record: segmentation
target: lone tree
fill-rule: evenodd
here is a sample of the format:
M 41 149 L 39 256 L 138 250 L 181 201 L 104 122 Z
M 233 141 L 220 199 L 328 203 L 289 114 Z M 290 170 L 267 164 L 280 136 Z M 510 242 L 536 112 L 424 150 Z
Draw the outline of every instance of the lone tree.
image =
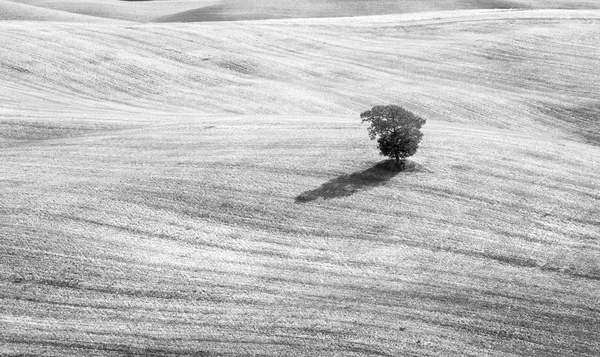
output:
M 423 135 L 420 128 L 425 124 L 426 120 L 399 106 L 395 105 L 388 105 L 384 106 L 375 106 L 370 110 L 361 113 L 362 122 L 366 122 L 370 123 L 368 130 L 371 140 L 377 139 L 379 149 L 382 155 L 395 159 L 396 166 L 406 158 L 415 154 Z

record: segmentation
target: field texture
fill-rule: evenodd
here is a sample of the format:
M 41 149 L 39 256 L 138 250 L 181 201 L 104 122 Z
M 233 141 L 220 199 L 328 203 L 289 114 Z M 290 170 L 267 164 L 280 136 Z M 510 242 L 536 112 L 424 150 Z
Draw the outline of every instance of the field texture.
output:
M 596 356 L 600 355 L 600 135 L 599 122 L 600 12 L 591 10 L 470 10 L 462 11 L 334 19 L 298 19 L 233 23 L 173 24 L 96 23 L 11 21 L 0 23 L 0 243 L 0 355 L 91 356 Z M 400 103 L 428 119 L 421 148 L 403 173 L 386 172 L 357 114 L 374 104 Z
M 600 12 L 592 11 L 476 11 L 339 19 L 309 19 L 281 21 L 160 25 L 81 24 L 33 22 L 1 22 L 0 41 L 4 46 L 0 60 L 0 80 L 3 84 L 1 111 L 26 113 L 61 111 L 87 115 L 94 111 L 187 111 L 221 114 L 292 114 L 303 115 L 340 114 L 355 115 L 375 103 L 400 103 L 428 118 L 529 131 L 576 135 L 597 142 L 600 131 L 596 114 L 600 106 L 600 57 L 597 44 L 600 39 Z

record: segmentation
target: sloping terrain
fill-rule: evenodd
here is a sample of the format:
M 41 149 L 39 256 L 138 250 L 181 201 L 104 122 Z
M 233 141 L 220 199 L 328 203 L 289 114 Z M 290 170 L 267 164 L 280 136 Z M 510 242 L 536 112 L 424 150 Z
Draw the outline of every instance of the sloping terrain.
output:
M 355 114 L 376 103 L 400 103 L 429 118 L 553 133 L 573 133 L 592 141 L 598 140 L 598 121 L 594 119 L 600 104 L 600 58 L 598 51 L 600 13 L 593 11 L 474 11 L 351 19 L 188 25 L 113 25 L 107 26 L 34 23 L 1 23 L 0 40 L 4 47 L 0 63 L 3 109 L 9 113 L 25 108 L 31 110 L 88 111 L 138 108 L 142 110 L 199 111 L 204 113 L 273 114 Z
M 598 355 L 600 272 L 598 184 L 600 147 L 509 131 L 429 121 L 422 147 L 409 171 L 395 175 L 376 166 L 379 158 L 356 117 L 205 117 L 164 115 L 162 124 L 116 129 L 107 124 L 84 130 L 82 124 L 69 126 L 59 117 L 63 135 L 41 138 L 34 135 L 0 151 L 2 167 L 0 198 L 2 328 L 0 354 L 88 355 L 154 355 L 419 356 Z
M 159 17 L 168 16 L 191 10 L 200 10 L 205 7 L 215 6 L 220 0 L 161 0 L 157 1 L 147 0 L 136 1 L 116 0 L 9 0 L 15 3 L 19 3 L 47 9 L 58 10 L 58 11 L 97 17 L 142 22 L 147 22 Z M 63 21 L 61 18 L 55 21 Z
M 30 5 L 11 2 L 10 1 L 0 0 L 0 21 L 51 21 L 74 22 L 99 22 L 105 20 L 99 18 L 84 16 L 67 12 L 38 7 Z
M 224 0 L 213 6 L 185 11 L 180 13 L 163 16 L 156 20 L 160 22 L 228 21 L 237 20 L 292 18 L 337 17 L 394 14 L 439 11 L 474 9 L 600 9 L 600 4 L 596 1 L 579 1 L 575 2 L 562 0 L 547 1 L 531 0 L 400 0 L 317 0 L 307 1 L 285 0 Z
M 394 14 L 416 12 L 437 11 L 467 9 L 487 9 L 522 8 L 523 4 L 511 1 L 493 1 L 485 2 L 474 0 L 461 1 L 453 0 L 430 1 L 414 0 L 403 1 L 391 0 L 378 0 L 374 1 L 354 0 L 345 1 L 333 0 L 307 1 L 303 2 L 288 0 L 224 0 L 210 7 L 191 10 L 158 18 L 157 21 L 164 22 L 224 21 L 258 19 L 299 18 L 334 17 Z
M 600 148 L 598 144 L 600 14 L 596 11 L 464 11 L 357 18 L 192 24 L 105 24 L 0 22 L 0 245 L 0 355 L 91 356 L 594 356 L 600 355 Z M 387 172 L 357 115 L 373 104 L 402 104 L 428 119 L 421 148 L 403 173 Z
M 332 17 L 396 14 L 435 11 L 476 9 L 600 9 L 600 3 L 594 0 L 573 1 L 569 0 L 400 0 L 305 0 L 301 1 L 291 0 L 151 0 L 145 1 L 103 0 L 9 0 L 14 2 L 34 5 L 39 7 L 87 15 L 124 20 L 146 22 L 152 21 L 165 22 L 229 21 L 238 20 Z

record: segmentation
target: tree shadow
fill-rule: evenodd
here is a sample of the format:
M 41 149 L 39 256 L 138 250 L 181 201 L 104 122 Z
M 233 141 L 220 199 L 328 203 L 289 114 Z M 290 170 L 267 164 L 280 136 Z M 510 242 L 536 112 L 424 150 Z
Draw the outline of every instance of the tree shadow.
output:
M 407 160 L 403 163 L 397 164 L 392 160 L 384 160 L 365 170 L 350 174 L 342 175 L 327 182 L 315 189 L 303 192 L 295 198 L 295 203 L 304 203 L 313 201 L 319 198 L 330 199 L 345 197 L 350 196 L 359 191 L 371 189 L 385 184 L 391 179 L 402 172 L 420 171 L 422 167 L 420 164 Z

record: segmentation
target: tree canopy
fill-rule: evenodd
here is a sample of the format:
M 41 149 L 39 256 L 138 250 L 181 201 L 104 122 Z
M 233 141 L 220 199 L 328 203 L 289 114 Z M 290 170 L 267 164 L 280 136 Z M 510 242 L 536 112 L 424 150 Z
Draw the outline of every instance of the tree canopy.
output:
M 369 123 L 368 131 L 369 135 L 372 140 L 377 139 L 379 149 L 382 155 L 395 159 L 397 163 L 406 158 L 415 154 L 423 135 L 420 129 L 427 121 L 398 105 L 381 105 L 375 106 L 370 110 L 363 112 L 360 116 L 363 122 Z

